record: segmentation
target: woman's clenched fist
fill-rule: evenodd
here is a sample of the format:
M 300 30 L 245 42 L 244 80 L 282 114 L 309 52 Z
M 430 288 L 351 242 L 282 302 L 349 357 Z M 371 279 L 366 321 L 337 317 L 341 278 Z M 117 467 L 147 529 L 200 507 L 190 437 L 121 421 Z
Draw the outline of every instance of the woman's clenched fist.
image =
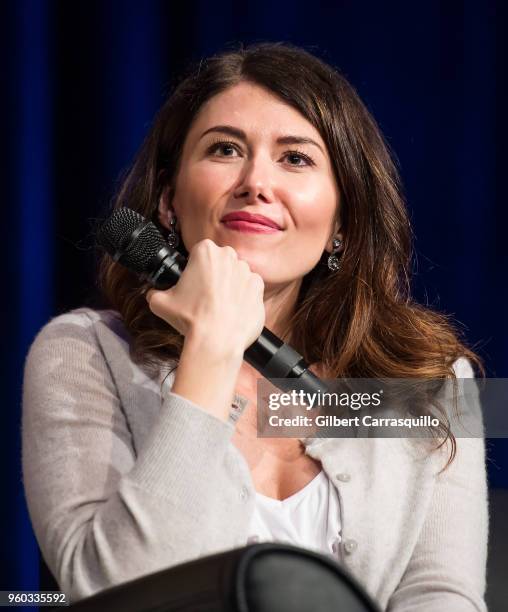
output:
M 188 262 L 177 283 L 168 290 L 149 289 L 146 296 L 150 310 L 168 323 L 187 338 L 188 336 L 197 337 L 209 345 L 225 351 L 238 350 L 245 351 L 261 334 L 265 321 L 265 310 L 263 301 L 264 283 L 260 275 L 251 271 L 247 262 L 239 259 L 235 250 L 229 246 L 220 247 L 210 239 L 204 239 L 195 244 L 190 251 Z

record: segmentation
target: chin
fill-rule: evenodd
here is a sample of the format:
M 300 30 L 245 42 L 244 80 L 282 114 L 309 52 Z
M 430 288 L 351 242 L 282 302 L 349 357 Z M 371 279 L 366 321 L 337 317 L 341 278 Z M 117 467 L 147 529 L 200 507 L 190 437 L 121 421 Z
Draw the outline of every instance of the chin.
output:
M 237 250 L 238 258 L 248 263 L 251 271 L 256 273 L 260 275 L 264 280 L 268 273 L 266 267 L 263 263 L 259 262 L 257 258 L 250 253 Z
M 254 248 L 250 248 L 243 244 L 235 244 L 234 241 L 222 242 L 221 246 L 225 246 L 228 245 L 233 247 L 237 253 L 239 259 L 246 261 L 249 265 L 251 272 L 259 274 L 262 278 L 265 284 L 276 285 L 284 282 L 284 279 L 274 276 L 274 256 L 270 257 L 270 253 L 266 251 L 260 252 L 259 247 Z

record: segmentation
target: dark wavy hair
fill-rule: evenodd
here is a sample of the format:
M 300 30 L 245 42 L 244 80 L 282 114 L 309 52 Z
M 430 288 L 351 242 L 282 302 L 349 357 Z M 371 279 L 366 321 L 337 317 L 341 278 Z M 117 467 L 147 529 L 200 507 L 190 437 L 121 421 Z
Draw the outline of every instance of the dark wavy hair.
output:
M 441 379 L 454 377 L 453 363 L 461 356 L 466 357 L 477 371 L 484 375 L 481 359 L 461 341 L 460 331 L 450 317 L 415 302 L 411 296 L 412 234 L 396 164 L 378 126 L 352 86 L 339 71 L 306 50 L 286 43 L 263 43 L 224 52 L 202 60 L 192 68 L 174 89 L 161 109 L 114 199 L 113 208 L 126 206 L 153 220 L 164 235 L 168 232 L 159 224 L 157 209 L 162 190 L 175 178 L 186 135 L 197 113 L 210 98 L 245 80 L 263 87 L 300 112 L 319 132 L 327 146 L 341 198 L 341 230 L 344 235 L 344 249 L 339 272 L 329 273 L 325 255 L 303 279 L 296 306 L 285 337 L 308 363 L 319 363 L 329 378 L 346 377 L 426 378 Z M 156 365 L 179 357 L 183 344 L 183 336 L 149 310 L 144 296 L 145 284 L 105 254 L 100 262 L 99 286 L 109 305 L 119 312 L 132 337 L 132 356 L 139 363 Z M 456 453 L 456 440 L 447 427 L 441 432 L 451 444 L 450 463 Z

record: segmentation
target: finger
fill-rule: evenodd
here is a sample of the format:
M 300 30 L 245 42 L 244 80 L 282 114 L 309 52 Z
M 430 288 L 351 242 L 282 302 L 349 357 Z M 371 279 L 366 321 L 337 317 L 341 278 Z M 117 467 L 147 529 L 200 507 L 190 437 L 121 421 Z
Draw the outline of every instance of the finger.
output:
M 156 292 L 158 290 L 152 289 L 154 288 L 150 288 L 146 291 L 145 296 L 146 300 L 149 304 L 151 299 Z

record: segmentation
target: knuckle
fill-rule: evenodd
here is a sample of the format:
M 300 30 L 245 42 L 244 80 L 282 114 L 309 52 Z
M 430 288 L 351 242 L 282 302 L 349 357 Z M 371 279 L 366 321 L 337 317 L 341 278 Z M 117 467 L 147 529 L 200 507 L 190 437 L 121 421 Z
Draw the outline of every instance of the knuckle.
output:
M 149 308 L 155 313 L 160 312 L 163 308 L 166 302 L 165 296 L 163 292 L 158 291 L 154 291 L 148 299 Z
M 208 237 L 197 242 L 191 247 L 191 252 L 190 250 L 189 254 L 196 252 L 200 253 L 201 252 L 205 252 L 210 250 L 216 244 L 210 239 Z
M 237 254 L 235 249 L 229 245 L 225 245 L 227 246 L 222 247 L 224 253 L 230 257 L 234 258 L 235 259 L 237 258 Z
M 253 272 L 251 275 L 252 280 L 253 282 L 261 287 L 264 287 L 264 283 L 263 279 L 260 274 Z

